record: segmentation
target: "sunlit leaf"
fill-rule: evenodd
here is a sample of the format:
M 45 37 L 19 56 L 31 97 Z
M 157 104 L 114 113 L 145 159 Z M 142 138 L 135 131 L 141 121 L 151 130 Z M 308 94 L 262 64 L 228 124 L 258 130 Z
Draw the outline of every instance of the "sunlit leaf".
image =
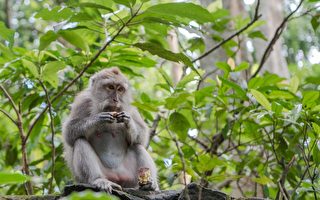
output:
M 265 95 L 258 91 L 254 89 L 251 89 L 250 92 L 254 97 L 257 101 L 258 102 L 265 108 L 270 111 L 271 109 L 271 105 L 267 98 L 266 99 Z
M 0 173 L 0 184 L 16 184 L 23 183 L 30 179 L 28 176 L 18 173 L 1 172 Z
M 51 42 L 55 41 L 58 37 L 58 35 L 54 32 L 50 30 L 51 31 L 46 32 L 43 36 L 40 37 L 40 41 L 39 50 L 43 50 L 49 45 L 50 45 Z
M 179 62 L 183 63 L 188 66 L 192 66 L 193 65 L 189 58 L 183 54 L 181 53 L 174 53 L 165 49 L 161 46 L 154 43 L 137 43 L 133 45 L 145 51 L 147 51 L 154 55 L 156 55 L 170 61 Z
M 59 31 L 59 35 L 61 36 L 67 41 L 73 45 L 85 51 L 88 51 L 89 49 L 87 42 L 75 31 L 67 30 L 63 31 Z
M 39 77 L 39 73 L 37 68 L 35 64 L 32 62 L 28 60 L 24 59 L 22 59 L 22 63 L 24 67 L 28 69 L 35 78 L 38 78 Z
M 274 182 L 268 177 L 264 176 L 261 177 L 257 178 L 252 178 L 252 182 L 253 181 L 262 185 L 270 184 Z
M 61 61 L 53 61 L 55 62 L 50 62 L 46 64 L 43 68 L 42 75 L 43 80 L 49 82 L 53 87 L 57 88 L 58 86 L 58 71 L 64 68 L 65 67 L 65 63 Z
M 0 38 L 1 38 L 9 42 L 9 46 L 12 47 L 14 42 L 14 35 L 15 31 L 8 28 L 6 26 L 4 23 L 5 22 L 0 21 Z
M 43 20 L 59 22 L 60 21 L 66 20 L 71 17 L 73 13 L 71 9 L 66 7 L 65 8 L 58 6 L 57 6 L 50 10 L 46 8 L 41 9 L 35 16 L 37 18 L 42 18 Z
M 220 77 L 219 78 L 222 82 L 223 84 L 228 86 L 233 89 L 235 90 L 233 91 L 237 92 L 235 93 L 239 95 L 239 97 L 243 99 L 247 99 L 246 93 L 247 92 L 243 90 L 239 85 L 224 78 Z
M 169 17 L 175 18 L 176 19 L 178 17 L 182 19 L 189 19 L 190 21 L 194 20 L 200 23 L 211 22 L 213 21 L 213 17 L 209 12 L 209 11 L 202 7 L 198 5 L 191 3 L 184 3 L 181 2 L 177 3 L 167 3 L 155 5 L 151 7 L 150 7 L 143 13 L 142 13 L 140 17 L 150 17 L 152 16 L 160 18 L 162 17 L 165 19 L 170 19 Z

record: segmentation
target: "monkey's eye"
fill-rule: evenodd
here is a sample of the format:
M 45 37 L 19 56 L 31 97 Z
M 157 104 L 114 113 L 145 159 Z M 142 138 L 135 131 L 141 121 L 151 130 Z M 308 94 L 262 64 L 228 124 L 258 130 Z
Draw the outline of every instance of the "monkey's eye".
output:
M 118 91 L 122 93 L 122 91 L 123 93 L 125 89 L 123 87 L 119 87 L 118 90 Z
M 107 85 L 108 89 L 113 90 L 115 89 L 113 85 L 108 85 L 108 87 Z

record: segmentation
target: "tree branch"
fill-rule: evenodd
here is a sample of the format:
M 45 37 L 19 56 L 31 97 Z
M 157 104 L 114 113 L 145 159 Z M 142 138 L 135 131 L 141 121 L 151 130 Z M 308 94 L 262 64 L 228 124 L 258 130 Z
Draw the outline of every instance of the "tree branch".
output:
M 260 14 L 259 16 L 259 12 L 260 0 L 258 0 L 253 19 L 245 26 L 227 38 L 223 40 L 215 46 L 206 52 L 202 55 L 192 61 L 193 63 L 197 61 L 202 59 L 210 54 L 229 41 L 235 37 L 239 35 L 253 25 L 261 16 Z
M 305 0 L 301 0 L 296 9 L 292 11 L 289 15 L 284 18 L 282 22 L 277 29 L 273 37 L 265 50 L 261 60 L 258 68 L 254 74 L 252 75 L 250 79 L 251 79 L 257 76 L 257 75 L 261 70 L 266 61 L 270 55 L 273 49 L 273 47 L 277 41 L 280 37 L 284 30 L 288 21 L 289 21 L 293 14 L 295 14 L 301 6 L 304 1 Z
M 55 159 L 56 151 L 54 141 L 55 134 L 53 114 L 52 109 L 52 105 L 50 99 L 49 94 L 47 89 L 41 80 L 39 80 L 39 82 L 42 88 L 45 93 L 45 95 L 49 111 L 50 122 L 51 136 L 52 153 L 51 156 L 52 163 L 51 170 L 51 176 L 49 180 L 49 194 L 52 193 L 53 185 L 54 176 L 55 164 Z
M 117 38 L 125 27 L 131 22 L 134 17 L 136 17 L 141 8 L 143 4 L 141 4 L 141 5 L 138 9 L 130 18 L 126 23 L 121 26 L 121 27 L 111 39 L 105 43 L 102 47 L 84 67 L 76 77 L 68 84 L 56 95 L 52 98 L 51 103 L 55 102 L 58 98 L 62 96 L 76 81 L 80 79 L 87 70 L 87 69 L 93 65 L 93 64 L 98 58 L 105 49 Z M 43 114 L 48 110 L 49 106 L 47 105 L 38 115 L 29 127 L 26 138 L 28 139 L 33 129 L 36 124 L 40 119 Z
M 17 125 L 17 123 L 9 113 L 4 110 L 0 108 L 0 112 L 1 112 L 5 115 L 16 125 Z

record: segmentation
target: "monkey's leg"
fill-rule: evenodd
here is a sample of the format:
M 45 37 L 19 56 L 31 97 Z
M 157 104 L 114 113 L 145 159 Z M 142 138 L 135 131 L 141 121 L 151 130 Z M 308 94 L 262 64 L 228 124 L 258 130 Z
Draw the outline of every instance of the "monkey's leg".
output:
M 103 167 L 99 158 L 90 144 L 87 140 L 81 138 L 76 140 L 74 144 L 73 155 L 73 169 L 75 178 L 77 182 L 84 183 L 88 183 L 106 191 L 111 193 L 113 187 L 121 190 L 121 186 L 108 180 L 103 173 L 102 170 Z
M 142 145 L 135 145 L 134 147 L 135 149 L 137 161 L 137 174 L 140 169 L 147 168 L 150 170 L 151 176 L 151 183 L 149 186 L 143 187 L 143 189 L 152 190 L 159 190 L 159 187 L 157 181 L 157 169 L 153 160 L 150 155 Z

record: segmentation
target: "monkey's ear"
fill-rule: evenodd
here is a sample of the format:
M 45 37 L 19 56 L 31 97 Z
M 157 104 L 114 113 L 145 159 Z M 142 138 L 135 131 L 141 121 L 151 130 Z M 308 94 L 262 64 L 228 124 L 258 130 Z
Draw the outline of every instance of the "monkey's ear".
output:
M 111 72 L 117 75 L 121 73 L 119 68 L 117 67 L 113 67 L 112 69 L 111 67 Z

